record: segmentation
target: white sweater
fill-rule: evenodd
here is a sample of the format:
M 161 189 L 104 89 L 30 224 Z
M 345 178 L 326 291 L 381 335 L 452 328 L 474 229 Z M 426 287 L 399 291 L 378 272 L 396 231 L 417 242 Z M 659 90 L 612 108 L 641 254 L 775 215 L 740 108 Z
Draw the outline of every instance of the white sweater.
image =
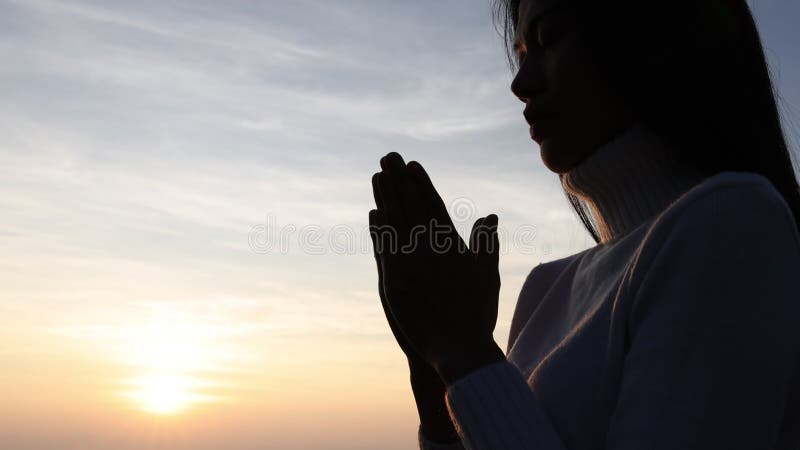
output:
M 674 153 L 640 125 L 599 149 L 561 180 L 565 188 L 588 201 L 597 220 L 602 238 L 600 245 L 532 268 L 520 293 L 511 326 L 507 359 L 470 373 L 447 387 L 446 402 L 461 440 L 452 444 L 435 444 L 419 434 L 421 450 L 493 449 L 580 450 L 721 449 L 800 449 L 800 263 L 800 236 L 788 206 L 766 177 L 749 172 L 724 172 L 705 179 L 675 162 Z

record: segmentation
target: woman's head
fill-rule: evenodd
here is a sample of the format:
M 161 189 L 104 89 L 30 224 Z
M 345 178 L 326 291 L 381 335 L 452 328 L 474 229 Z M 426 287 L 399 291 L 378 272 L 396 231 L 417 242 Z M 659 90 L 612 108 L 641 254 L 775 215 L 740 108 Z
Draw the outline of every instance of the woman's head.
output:
M 539 144 L 542 161 L 552 171 L 559 174 L 569 171 L 598 146 L 607 141 L 631 123 L 631 112 L 600 72 L 592 60 L 591 49 L 587 44 L 585 11 L 568 2 L 547 0 L 523 0 L 509 3 L 514 9 L 514 30 L 510 35 L 511 57 L 517 71 L 511 86 L 512 93 L 525 103 L 524 116 L 530 127 L 531 137 Z
M 544 164 L 556 173 L 564 174 L 633 121 L 641 121 L 680 153 L 682 160 L 709 176 L 725 170 L 756 172 L 768 178 L 784 196 L 800 225 L 800 193 L 784 136 L 766 61 L 755 23 L 745 0 L 497 0 L 495 13 L 505 39 L 512 67 L 518 70 L 511 87 L 514 94 L 525 102 L 526 119 L 532 122 Z M 579 200 L 569 198 L 592 235 L 598 239 Z M 539 108 L 552 115 L 552 121 L 539 117 Z

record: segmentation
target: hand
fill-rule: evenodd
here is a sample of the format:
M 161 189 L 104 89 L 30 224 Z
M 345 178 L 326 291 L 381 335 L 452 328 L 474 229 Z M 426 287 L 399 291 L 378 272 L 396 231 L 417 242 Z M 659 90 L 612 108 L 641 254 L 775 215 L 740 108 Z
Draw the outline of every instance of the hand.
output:
M 411 346 L 407 339 L 403 334 L 391 313 L 387 303 L 383 281 L 384 277 L 380 257 L 377 250 L 379 246 L 376 240 L 377 233 L 376 210 L 371 210 L 369 214 L 369 222 L 374 253 L 378 274 L 378 290 L 383 309 L 391 330 L 402 351 L 406 354 L 409 366 L 411 387 L 414 395 L 422 433 L 428 439 L 438 442 L 453 442 L 458 441 L 458 434 L 450 418 L 445 399 L 446 386 L 438 374 Z M 381 202 L 380 198 L 376 195 L 376 202 Z M 377 192 L 377 187 L 373 185 L 374 192 Z
M 446 386 L 434 368 L 429 365 L 411 345 L 399 327 L 390 310 L 386 300 L 383 270 L 378 250 L 381 245 L 376 241 L 381 228 L 377 220 L 378 210 L 370 210 L 369 215 L 369 224 L 378 275 L 378 290 L 383 309 L 393 335 L 407 358 L 410 372 L 410 380 L 423 432 L 426 437 L 443 442 L 457 440 L 457 434 L 449 416 L 444 400 Z M 382 210 L 382 199 L 378 194 L 377 177 L 373 177 L 373 190 L 376 202 Z
M 412 373 L 412 377 L 416 376 L 418 381 L 429 386 L 435 385 L 437 381 L 441 384 L 438 375 L 411 345 L 399 327 L 391 312 L 386 299 L 384 284 L 384 273 L 379 252 L 380 245 L 376 240 L 381 228 L 377 218 L 378 210 L 370 210 L 369 217 L 370 234 L 373 246 L 373 253 L 376 263 L 378 275 L 378 287 L 379 295 L 386 318 L 395 339 L 406 356 L 408 360 L 409 367 Z M 377 192 L 377 188 L 373 185 L 374 192 Z M 376 203 L 381 200 L 376 196 Z
M 373 253 L 376 263 L 378 275 L 378 287 L 379 295 L 386 318 L 395 339 L 407 358 L 412 377 L 412 385 L 430 392 L 439 391 L 444 392 L 444 386 L 435 370 L 430 366 L 412 346 L 399 327 L 389 308 L 386 298 L 384 283 L 384 272 L 378 250 L 381 246 L 376 240 L 380 232 L 388 226 L 379 224 L 378 217 L 379 211 L 383 210 L 382 198 L 378 193 L 377 176 L 373 176 L 373 193 L 378 209 L 369 211 L 369 220 L 370 234 L 373 246 Z
M 384 229 L 373 238 L 382 272 L 385 311 L 394 321 L 394 333 L 406 354 L 416 354 L 436 370 L 446 383 L 484 365 L 505 358 L 492 336 L 496 321 L 500 281 L 498 269 L 499 243 L 497 236 L 497 215 L 491 215 L 477 220 L 473 226 L 469 248 L 459 236 L 442 200 L 421 165 L 415 162 L 406 165 L 398 153 L 390 153 L 381 160 L 382 171 L 372 178 L 377 208 L 370 213 L 373 230 Z

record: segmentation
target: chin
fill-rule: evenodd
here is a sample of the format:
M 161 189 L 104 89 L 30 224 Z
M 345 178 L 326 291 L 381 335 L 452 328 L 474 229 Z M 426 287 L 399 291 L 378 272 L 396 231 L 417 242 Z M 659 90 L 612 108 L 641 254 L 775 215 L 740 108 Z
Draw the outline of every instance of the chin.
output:
M 568 172 L 578 164 L 583 159 L 582 157 L 585 152 L 575 146 L 577 143 L 559 136 L 554 135 L 543 139 L 539 145 L 541 158 L 545 166 L 552 172 L 558 174 L 562 174 Z

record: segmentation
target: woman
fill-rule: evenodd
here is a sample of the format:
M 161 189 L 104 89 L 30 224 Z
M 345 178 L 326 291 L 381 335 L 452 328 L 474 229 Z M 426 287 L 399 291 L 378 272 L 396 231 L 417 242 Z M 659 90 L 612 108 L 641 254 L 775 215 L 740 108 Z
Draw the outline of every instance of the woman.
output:
M 511 91 L 525 103 L 524 114 L 545 166 L 558 175 L 568 199 L 597 245 L 582 252 L 534 267 L 522 287 L 512 321 L 507 353 L 493 341 L 499 289 L 497 215 L 477 220 L 467 244 L 458 237 L 444 205 L 421 165 L 389 153 L 372 179 L 377 208 L 369 212 L 382 304 L 394 336 L 407 356 L 420 419 L 419 440 L 422 449 L 800 449 L 800 296 L 797 281 L 800 270 L 800 192 L 784 136 L 759 36 L 745 0 L 671 0 L 635 1 L 501 0 L 495 6 L 516 74 Z

